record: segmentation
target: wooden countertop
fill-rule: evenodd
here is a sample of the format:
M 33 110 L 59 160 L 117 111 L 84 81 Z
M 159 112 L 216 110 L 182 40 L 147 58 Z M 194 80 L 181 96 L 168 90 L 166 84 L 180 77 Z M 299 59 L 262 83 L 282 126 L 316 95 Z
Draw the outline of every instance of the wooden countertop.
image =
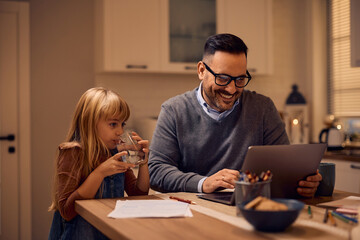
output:
M 349 234 L 354 225 L 347 224 L 339 221 L 337 227 L 333 227 L 330 223 L 326 224 L 322 223 L 325 209 L 313 206 L 319 202 L 335 200 L 351 195 L 360 196 L 359 194 L 355 194 L 338 191 L 334 191 L 334 196 L 325 198 L 317 198 L 305 200 L 306 203 L 312 205 L 313 218 L 309 219 L 306 206 L 299 217 L 292 226 L 283 232 L 277 233 L 267 233 L 255 231 L 249 223 L 242 217 L 236 215 L 236 206 L 229 206 L 197 198 L 196 193 L 179 193 L 159 194 L 144 196 L 139 196 L 116 199 L 102 199 L 82 200 L 76 201 L 75 206 L 76 211 L 90 223 L 106 235 L 112 239 L 155 239 L 159 240 L 164 239 L 240 239 L 315 239 L 349 239 Z M 196 205 L 189 205 L 194 217 L 178 218 L 143 218 L 115 219 L 106 217 L 114 208 L 117 200 L 134 199 L 168 199 L 170 195 L 188 199 L 196 202 Z
M 360 149 L 348 149 L 346 148 L 342 150 L 330 151 L 326 151 L 323 157 L 324 158 L 339 160 L 347 161 L 356 162 L 360 163 Z
M 238 239 L 238 235 L 250 239 L 255 239 L 250 237 L 251 233 L 215 218 L 208 217 L 207 215 L 196 211 L 192 211 L 194 217 L 180 218 L 142 218 L 116 219 L 108 218 L 107 214 L 111 212 L 115 207 L 116 199 L 101 199 L 97 200 L 86 200 L 76 201 L 76 211 L 89 222 L 111 239 L 161 239 Z M 125 199 L 162 199 L 154 195 L 130 197 Z

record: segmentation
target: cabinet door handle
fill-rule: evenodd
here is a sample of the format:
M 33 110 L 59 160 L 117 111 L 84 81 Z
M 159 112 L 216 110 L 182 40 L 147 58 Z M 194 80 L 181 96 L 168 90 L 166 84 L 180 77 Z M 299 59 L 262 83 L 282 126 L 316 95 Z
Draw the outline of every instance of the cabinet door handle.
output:
M 126 65 L 126 68 L 131 69 L 147 69 L 147 65 Z
M 184 66 L 185 70 L 197 70 L 197 67 L 195 66 L 185 66 L 185 68 Z
M 355 169 L 360 169 L 360 166 L 357 166 L 353 164 L 352 165 L 351 163 L 350 168 Z

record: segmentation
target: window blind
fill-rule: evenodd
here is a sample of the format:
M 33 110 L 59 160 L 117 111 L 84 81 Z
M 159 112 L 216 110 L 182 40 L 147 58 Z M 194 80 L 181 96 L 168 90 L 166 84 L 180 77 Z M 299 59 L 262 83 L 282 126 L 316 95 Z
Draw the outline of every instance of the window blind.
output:
M 351 67 L 351 52 L 350 29 L 350 0 L 329 0 L 328 29 L 329 50 L 328 79 L 328 112 L 335 115 L 337 117 L 360 117 L 360 67 Z

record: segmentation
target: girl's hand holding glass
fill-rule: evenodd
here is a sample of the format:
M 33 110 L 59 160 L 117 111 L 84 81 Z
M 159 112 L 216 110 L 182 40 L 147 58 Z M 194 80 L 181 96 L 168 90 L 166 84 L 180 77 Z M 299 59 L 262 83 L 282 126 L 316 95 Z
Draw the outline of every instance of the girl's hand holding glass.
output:
M 98 171 L 105 177 L 115 174 L 125 172 L 130 168 L 136 167 L 134 166 L 136 165 L 129 163 L 127 163 L 122 161 L 122 156 L 126 153 L 118 153 L 116 154 L 101 164 L 99 166 L 96 170 Z
M 121 139 L 119 144 L 118 144 L 117 148 L 119 152 L 126 152 L 126 155 L 124 155 L 123 159 L 125 162 L 137 165 L 142 165 L 146 163 L 147 163 L 149 150 L 148 147 L 149 144 L 147 140 L 142 140 L 141 137 L 134 132 L 131 133 L 127 132 L 123 132 L 125 133 L 121 135 Z

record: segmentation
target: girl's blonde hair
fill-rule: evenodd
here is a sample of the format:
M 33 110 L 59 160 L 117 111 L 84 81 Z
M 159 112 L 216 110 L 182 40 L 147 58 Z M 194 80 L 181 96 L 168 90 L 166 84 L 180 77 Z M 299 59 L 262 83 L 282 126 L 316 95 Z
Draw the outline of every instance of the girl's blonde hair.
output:
M 76 106 L 72 122 L 68 133 L 65 142 L 75 142 L 79 143 L 82 149 L 78 164 L 74 164 L 71 175 L 86 178 L 100 163 L 100 159 L 103 158 L 104 154 L 109 157 L 110 153 L 103 141 L 98 137 L 97 128 L 97 124 L 100 119 L 107 119 L 115 117 L 119 117 L 120 121 L 123 122 L 127 121 L 130 115 L 130 110 L 127 103 L 116 93 L 101 87 L 96 87 L 88 90 L 82 95 Z M 54 186 L 52 196 L 53 200 L 49 210 L 54 210 L 58 209 L 58 202 L 57 189 L 59 184 L 58 181 L 57 171 L 55 171 L 54 180 Z M 57 162 L 59 159 L 59 151 L 58 149 L 57 158 Z M 57 168 L 58 163 L 56 163 Z

